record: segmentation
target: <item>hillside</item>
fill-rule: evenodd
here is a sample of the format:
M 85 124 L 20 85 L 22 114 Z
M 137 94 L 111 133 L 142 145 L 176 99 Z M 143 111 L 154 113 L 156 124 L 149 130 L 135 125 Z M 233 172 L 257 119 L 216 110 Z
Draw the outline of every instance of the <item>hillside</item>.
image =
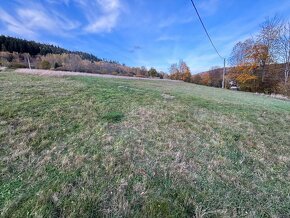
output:
M 6 36 L 2 35 L 0 35 L 0 46 L 2 52 L 6 51 L 11 53 L 15 52 L 23 54 L 23 53 L 27 53 L 31 55 L 32 56 L 38 55 L 57 54 L 63 54 L 63 53 L 79 55 L 82 59 L 86 60 L 95 61 L 101 61 L 103 60 L 91 54 L 89 54 L 84 52 L 74 51 L 70 51 L 66 49 L 62 48 L 58 46 L 42 43 L 39 43 L 34 41 L 30 41 L 13 37 Z
M 108 60 L 99 58 L 91 54 L 79 51 L 72 51 L 52 45 L 25 40 L 7 36 L 0 35 L 0 66 L 8 67 L 13 69 L 20 68 L 46 69 L 62 71 L 70 71 L 112 75 L 144 77 L 158 77 L 162 78 L 166 75 L 160 72 L 158 73 L 154 68 L 148 69 L 144 67 L 129 67 L 116 61 Z
M 290 215 L 289 199 L 290 135 L 290 102 L 278 100 L 243 92 L 236 92 L 180 82 L 113 79 L 86 77 L 70 77 L 62 78 L 21 75 L 10 71 L 0 73 L 0 151 L 1 179 L 0 211 L 2 217 L 20 217 L 25 216 L 60 217 L 194 217 L 286 217 Z

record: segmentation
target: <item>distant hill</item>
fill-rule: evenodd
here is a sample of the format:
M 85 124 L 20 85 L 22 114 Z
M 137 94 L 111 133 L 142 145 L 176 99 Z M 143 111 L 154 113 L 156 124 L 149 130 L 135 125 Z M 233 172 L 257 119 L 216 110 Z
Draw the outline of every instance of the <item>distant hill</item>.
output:
M 155 69 L 151 68 L 149 72 L 145 67 L 129 67 L 116 61 L 113 61 L 99 58 L 92 54 L 79 51 L 72 51 L 53 45 L 32 41 L 1 35 L 0 38 L 0 66 L 11 68 L 23 68 L 44 69 L 66 71 L 85 72 L 89 73 L 104 74 L 138 77 L 156 77 L 164 78 L 164 73 L 158 73 Z M 156 71 L 156 73 L 151 73 Z
M 57 54 L 61 54 L 65 53 L 70 54 L 75 54 L 80 56 L 83 60 L 96 61 L 96 62 L 103 61 L 111 63 L 118 63 L 115 61 L 110 61 L 96 57 L 95 55 L 84 52 L 78 51 L 72 51 L 62 48 L 58 46 L 42 43 L 39 43 L 34 41 L 30 41 L 13 37 L 1 35 L 0 38 L 1 51 L 15 52 L 22 53 L 28 53 L 32 56 L 38 55 Z

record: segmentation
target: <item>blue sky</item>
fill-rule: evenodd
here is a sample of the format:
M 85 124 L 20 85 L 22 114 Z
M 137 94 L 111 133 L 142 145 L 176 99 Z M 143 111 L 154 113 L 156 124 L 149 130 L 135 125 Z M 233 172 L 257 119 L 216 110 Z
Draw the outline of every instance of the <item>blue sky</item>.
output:
M 68 49 L 89 52 L 99 57 L 118 61 L 129 66 L 138 66 L 155 67 L 159 70 L 168 71 L 170 64 L 175 63 L 182 59 L 187 62 L 193 73 L 207 70 L 212 66 L 221 66 L 222 62 L 212 48 L 193 10 L 190 0 L 25 0 L 0 0 L 0 34 L 10 35 L 26 39 L 55 44 Z M 214 42 L 222 55 L 228 57 L 234 44 L 253 35 L 258 31 L 260 23 L 268 16 L 278 15 L 288 20 L 290 15 L 290 0 L 195 0 L 196 4 Z

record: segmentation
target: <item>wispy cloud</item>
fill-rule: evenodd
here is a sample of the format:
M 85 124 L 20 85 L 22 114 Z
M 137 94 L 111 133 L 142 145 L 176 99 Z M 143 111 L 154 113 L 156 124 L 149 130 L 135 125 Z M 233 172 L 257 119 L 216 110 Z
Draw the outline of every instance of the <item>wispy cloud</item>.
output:
M 12 32 L 18 35 L 26 35 L 32 37 L 30 36 L 35 36 L 35 35 L 34 31 L 31 30 L 22 25 L 22 22 L 19 21 L 15 18 L 2 9 L 0 7 L 0 15 L 1 13 L 0 19 L 6 26 L 8 31 L 11 32 Z
M 202 0 L 204 1 L 199 1 L 197 4 L 198 10 L 201 11 L 204 16 L 207 16 L 215 14 L 215 13 L 218 9 L 220 5 L 220 0 Z
M 39 33 L 41 31 L 45 31 L 52 35 L 58 35 L 67 36 L 72 35 L 70 31 L 79 30 L 78 33 L 83 33 L 87 32 L 92 33 L 97 33 L 110 32 L 116 25 L 122 9 L 120 0 L 45 0 L 45 2 L 39 3 L 32 2 L 24 3 L 20 1 L 14 9 L 9 12 L 0 7 L 0 22 L 2 22 L 6 28 L 6 32 L 8 32 L 25 37 L 35 38 Z M 67 6 L 72 5 L 76 6 L 84 17 L 87 18 L 84 20 L 74 20 L 73 18 L 69 17 L 62 13 L 58 9 L 59 6 L 52 6 L 56 4 L 63 4 Z M 47 7 L 47 3 L 50 7 Z
M 25 37 L 34 37 L 38 35 L 39 31 L 46 31 L 52 34 L 65 35 L 67 31 L 75 29 L 81 24 L 79 22 L 70 20 L 62 16 L 55 11 L 52 10 L 48 11 L 41 5 L 36 4 L 34 7 L 21 7 L 16 8 L 13 12 L 13 17 L 11 14 L 0 8 L 1 15 L 0 19 L 4 24 L 9 32 Z
M 121 9 L 121 4 L 119 0 L 97 0 L 96 2 L 99 7 L 100 11 L 99 9 L 101 15 L 96 17 L 95 15 L 91 16 L 88 17 L 90 22 L 85 28 L 86 31 L 96 33 L 105 32 L 109 32 L 116 26 L 120 13 Z

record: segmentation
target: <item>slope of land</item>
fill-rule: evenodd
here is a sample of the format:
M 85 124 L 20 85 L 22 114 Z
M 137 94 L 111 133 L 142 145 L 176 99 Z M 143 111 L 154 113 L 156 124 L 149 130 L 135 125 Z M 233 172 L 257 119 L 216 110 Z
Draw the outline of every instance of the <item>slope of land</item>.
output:
M 249 93 L 235 92 L 190 84 L 167 81 L 130 80 L 90 77 L 43 77 L 5 72 L 0 74 L 0 164 L 1 168 L 0 199 L 1 216 L 6 217 L 41 216 L 46 217 L 91 217 L 95 216 L 132 217 L 214 217 L 219 216 L 286 217 L 290 215 L 290 172 L 290 102 L 254 95 Z

